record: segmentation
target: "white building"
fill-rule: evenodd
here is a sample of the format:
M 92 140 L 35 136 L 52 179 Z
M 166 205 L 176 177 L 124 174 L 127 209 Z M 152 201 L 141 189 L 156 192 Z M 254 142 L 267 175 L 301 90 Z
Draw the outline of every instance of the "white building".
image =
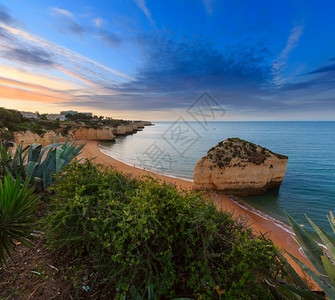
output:
M 55 120 L 59 119 L 59 121 L 65 121 L 65 115 L 59 114 L 47 114 L 46 116 L 48 120 Z
M 24 116 L 22 117 L 28 118 L 32 118 L 37 119 L 38 117 L 37 113 L 29 112 L 20 111 L 20 113 Z

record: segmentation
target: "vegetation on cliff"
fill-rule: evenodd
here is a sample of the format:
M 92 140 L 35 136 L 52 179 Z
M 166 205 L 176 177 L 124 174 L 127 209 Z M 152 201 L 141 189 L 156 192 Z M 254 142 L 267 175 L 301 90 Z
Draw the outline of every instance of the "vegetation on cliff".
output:
M 236 138 L 229 138 L 228 140 L 222 141 L 208 151 L 206 157 L 210 158 L 214 164 L 220 168 L 240 166 L 246 163 L 251 163 L 259 165 L 265 162 L 265 160 L 273 155 L 280 159 L 288 159 L 288 157 L 280 154 L 275 153 L 265 148 L 250 142 Z M 235 158 L 239 161 L 235 164 L 233 163 Z
M 42 115 L 38 114 L 38 118 L 26 118 L 18 111 L 4 108 L 0 108 L 0 140 L 6 141 L 13 140 L 13 132 L 24 131 L 22 132 L 30 131 L 42 136 L 48 131 L 52 130 L 60 133 L 64 136 L 68 136 L 69 132 L 78 130 L 80 128 L 95 129 L 99 129 L 107 127 L 116 129 L 119 126 L 127 126 L 134 123 L 132 121 L 100 116 L 88 116 L 88 115 L 79 113 L 74 115 L 68 114 L 66 121 L 54 120 L 47 120 L 46 114 Z M 143 121 L 134 121 L 135 125 Z M 151 124 L 150 122 L 146 122 L 146 124 Z
M 95 273 L 89 285 L 112 297 L 124 298 L 135 292 L 142 297 L 154 299 L 182 297 L 189 297 L 205 299 L 236 298 L 261 299 L 272 298 L 270 283 L 274 284 L 278 276 L 284 270 L 277 256 L 278 251 L 270 240 L 262 236 L 256 237 L 242 224 L 235 221 L 227 213 L 217 210 L 215 205 L 198 194 L 190 192 L 181 193 L 167 184 L 162 184 L 148 177 L 143 180 L 131 179 L 111 169 L 105 170 L 100 166 L 87 162 L 83 164 L 75 163 L 68 167 L 63 174 L 59 175 L 54 188 L 55 194 L 50 198 L 49 213 L 45 220 L 50 248 L 73 259 L 89 273 Z

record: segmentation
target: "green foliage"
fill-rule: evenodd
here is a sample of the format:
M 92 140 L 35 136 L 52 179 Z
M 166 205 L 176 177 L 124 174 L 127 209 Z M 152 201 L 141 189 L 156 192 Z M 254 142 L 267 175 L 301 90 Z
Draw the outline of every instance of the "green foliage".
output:
M 15 241 L 21 242 L 23 244 L 29 246 L 33 237 L 32 233 L 36 230 L 35 222 L 35 214 L 38 203 L 35 195 L 33 195 L 33 189 L 28 188 L 28 181 L 25 181 L 21 188 L 20 177 L 15 181 L 11 174 L 7 174 L 4 178 L 4 182 L 0 184 L 0 265 L 7 265 L 7 255 L 12 258 L 12 253 L 15 248 Z
M 64 143 L 54 143 L 42 149 L 42 146 L 37 144 L 33 144 L 28 147 L 23 148 L 22 144 L 16 147 L 15 153 L 13 155 L 11 149 L 7 151 L 2 143 L 0 141 L 0 161 L 2 174 L 12 173 L 17 178 L 21 175 L 23 181 L 30 180 L 45 190 L 54 182 L 54 175 L 62 171 L 63 168 L 70 163 L 73 158 L 80 154 L 80 152 L 84 145 L 78 147 L 76 142 L 70 143 L 67 141 Z
M 19 127 L 16 123 L 8 122 L 6 125 L 9 131 L 19 131 Z
M 192 192 L 179 192 L 168 184 L 162 184 L 148 177 L 140 181 L 129 178 L 111 169 L 104 170 L 88 161 L 83 164 L 73 163 L 58 177 L 54 186 L 55 194 L 51 198 L 48 216 L 45 220 L 47 236 L 50 244 L 50 248 L 81 260 L 81 265 L 93 268 L 101 282 L 113 296 L 125 296 L 133 293 L 144 298 L 154 295 L 155 299 L 163 298 L 188 297 L 207 299 L 235 299 L 239 298 L 254 299 L 268 299 L 273 297 L 267 282 L 273 283 L 276 277 L 282 270 L 282 266 L 277 257 L 278 251 L 269 239 L 252 236 L 251 231 L 233 220 L 227 213 L 217 210 L 215 204 Z
M 316 273 L 292 255 L 288 253 L 291 258 L 304 270 L 325 293 L 328 299 L 335 299 L 335 267 L 334 263 L 335 259 L 335 239 L 323 230 L 318 227 L 315 223 L 306 216 L 307 219 L 317 233 L 324 245 L 326 246 L 327 250 L 325 251 L 316 243 L 307 230 L 297 224 L 295 220 L 290 215 L 286 214 L 292 228 L 297 236 L 296 240 L 315 269 Z M 295 293 L 301 296 L 308 290 L 306 286 L 302 286 L 298 283 L 299 289 L 295 289 Z M 328 219 L 335 234 L 335 220 L 331 212 Z

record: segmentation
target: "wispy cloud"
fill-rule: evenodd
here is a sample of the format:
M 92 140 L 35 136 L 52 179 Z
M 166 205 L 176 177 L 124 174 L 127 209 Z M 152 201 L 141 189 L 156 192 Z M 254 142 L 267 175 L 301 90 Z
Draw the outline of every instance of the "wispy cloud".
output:
M 303 33 L 304 29 L 304 25 L 295 25 L 292 29 L 290 34 L 287 40 L 285 47 L 275 60 L 274 60 L 273 64 L 274 72 L 276 75 L 274 79 L 277 83 L 281 83 L 281 72 L 285 69 L 287 65 L 287 61 L 292 50 L 298 46 L 298 43 L 300 38 Z
M 120 36 L 111 32 L 103 30 L 102 30 L 97 33 L 97 36 L 102 40 L 109 46 L 113 48 L 117 47 L 121 44 L 122 40 Z
M 56 90 L 50 91 L 47 87 L 46 89 L 40 88 L 36 90 L 35 86 L 29 84 L 29 79 L 25 86 L 18 80 L 3 78 L 0 81 L 0 98 L 5 99 L 21 100 L 21 98 L 39 101 L 48 103 L 57 102 L 68 102 L 75 99 L 80 95 L 84 96 L 94 94 L 99 95 L 103 90 L 106 95 L 112 95 L 116 93 L 110 88 L 105 90 L 105 86 L 111 87 L 126 81 L 132 80 L 132 78 L 126 75 L 101 64 L 59 45 L 50 42 L 21 29 L 5 25 L 0 25 L 0 39 L 1 43 L 0 52 L 0 57 L 13 68 L 18 68 L 22 65 L 31 72 L 36 73 L 44 72 L 48 69 L 55 71 L 61 71 L 68 82 L 68 88 L 63 90 L 60 94 Z M 46 79 L 44 75 L 40 75 L 39 79 L 35 80 L 42 83 L 46 81 L 51 81 L 50 86 L 56 86 L 64 79 L 60 78 Z M 14 78 L 23 78 L 26 76 L 17 72 Z M 4 74 L 16 73 L 9 70 L 4 70 Z M 0 66 L 0 70 L 4 68 Z
M 13 25 L 17 22 L 14 19 L 9 13 L 6 7 L 0 4 L 0 22 L 6 24 L 11 25 Z
M 56 7 L 54 7 L 53 6 L 52 11 L 55 13 L 59 15 L 65 16 L 70 18 L 74 18 L 73 12 L 72 14 L 70 11 Z
M 93 21 L 96 27 L 101 28 L 104 21 L 103 18 L 99 17 L 94 19 L 93 20 Z
M 329 65 L 321 67 L 308 73 L 309 74 L 323 73 L 330 72 L 335 72 L 335 64 L 331 64 L 333 65 Z M 335 77 L 335 74 L 334 75 Z
M 205 7 L 206 13 L 210 16 L 212 16 L 213 12 L 213 4 L 215 0 L 203 0 L 203 3 Z
M 146 1 L 144 0 L 134 0 L 135 4 L 139 7 L 146 16 L 147 18 L 154 28 L 156 28 L 156 26 L 155 21 L 154 21 L 148 8 L 147 9 Z
M 21 48 L 15 48 L 9 49 L 2 54 L 2 56 L 11 60 L 17 61 L 22 63 L 26 63 L 32 65 L 36 65 L 40 66 L 49 67 L 53 65 L 54 61 L 52 60 L 52 56 L 47 52 L 41 49 L 34 47 L 30 47 L 25 49 Z

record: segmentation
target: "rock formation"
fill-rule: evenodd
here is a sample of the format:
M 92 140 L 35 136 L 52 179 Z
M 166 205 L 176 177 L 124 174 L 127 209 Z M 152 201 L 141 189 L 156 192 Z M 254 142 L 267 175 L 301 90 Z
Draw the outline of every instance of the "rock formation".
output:
M 32 144 L 41 144 L 43 148 L 44 147 L 53 143 L 55 136 L 57 132 L 53 131 L 48 131 L 42 135 L 41 136 L 38 134 L 31 131 L 22 132 L 24 131 L 20 132 L 14 132 L 14 140 L 17 145 L 21 143 L 23 140 L 23 145 L 24 147 Z M 62 135 L 61 133 L 58 133 L 56 141 L 57 143 L 61 143 L 66 141 L 67 137 Z
M 90 128 L 80 127 L 79 129 L 74 132 L 74 137 L 79 140 L 82 139 L 88 140 L 107 141 L 113 141 L 115 138 L 112 128 L 108 127 L 104 127 L 96 129 L 92 128 Z
M 194 177 L 193 190 L 204 190 L 213 189 L 222 191 L 226 194 L 243 196 L 260 194 L 271 188 L 276 188 L 280 186 L 286 172 L 288 156 L 286 156 L 274 153 L 267 149 L 249 142 L 236 138 L 231 138 L 221 142 L 216 146 L 209 150 L 208 153 L 197 162 L 194 172 Z
M 41 135 L 31 131 L 19 132 L 14 132 L 14 139 L 16 144 L 20 144 L 23 140 L 23 145 L 25 146 L 33 144 L 41 144 L 43 148 L 48 145 L 53 143 L 56 133 L 57 135 L 56 142 L 60 143 L 65 142 L 68 137 L 70 141 L 78 140 L 82 139 L 86 140 L 107 141 L 113 141 L 115 138 L 115 136 L 132 134 L 140 130 L 145 126 L 149 126 L 154 125 L 150 122 L 144 121 L 139 121 L 125 125 L 121 125 L 117 127 L 101 126 L 99 128 L 89 127 L 84 125 L 72 124 L 60 124 L 60 129 L 55 131 L 51 130 L 47 131 Z M 65 130 L 66 128 L 66 134 L 64 134 Z

